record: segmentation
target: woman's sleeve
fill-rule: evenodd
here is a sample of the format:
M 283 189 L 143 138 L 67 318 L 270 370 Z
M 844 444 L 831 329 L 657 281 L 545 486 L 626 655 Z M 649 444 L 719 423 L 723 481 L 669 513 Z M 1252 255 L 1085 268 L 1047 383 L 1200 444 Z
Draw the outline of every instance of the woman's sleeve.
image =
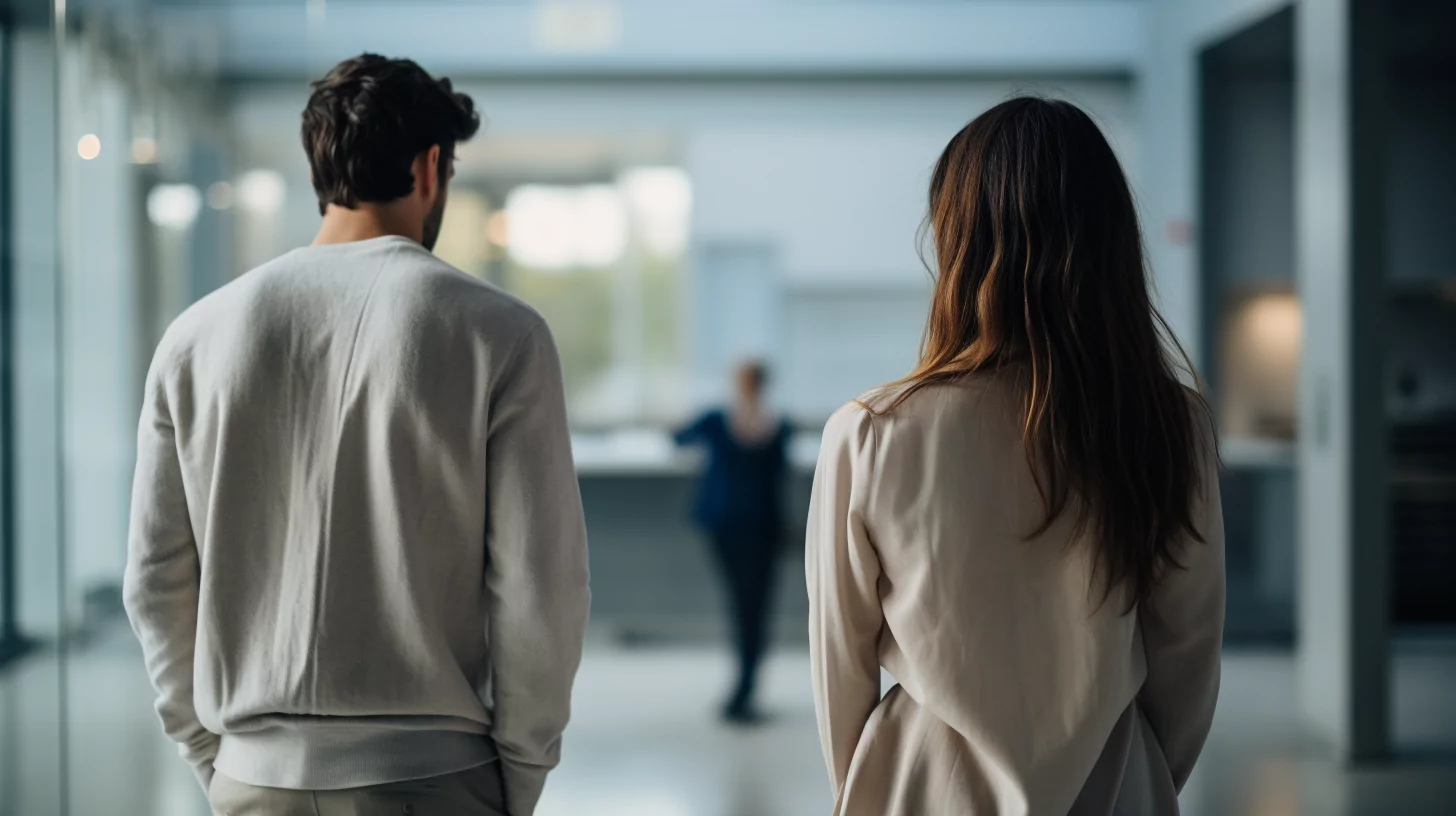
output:
M 712 414 L 708 412 L 700 416 L 691 423 L 674 432 L 673 437 L 674 443 L 678 446 L 685 446 L 695 444 L 704 440 L 707 425 Z
M 1158 739 L 1177 789 L 1181 790 L 1195 764 L 1211 726 L 1220 685 L 1220 660 L 1225 608 L 1224 531 L 1220 500 L 1218 463 L 1211 428 L 1206 439 L 1202 482 L 1194 517 L 1203 541 L 1189 541 L 1178 555 L 1180 567 L 1172 569 L 1159 584 L 1139 612 L 1147 661 L 1147 677 L 1137 700 Z
M 872 464 L 873 419 L 861 406 L 853 405 L 840 410 L 827 424 L 814 481 L 807 528 L 806 569 L 810 607 L 810 648 L 813 689 L 821 742 L 836 798 L 841 796 L 861 734 L 880 697 L 878 643 L 883 624 L 878 588 L 882 567 L 867 531 L 863 511 Z

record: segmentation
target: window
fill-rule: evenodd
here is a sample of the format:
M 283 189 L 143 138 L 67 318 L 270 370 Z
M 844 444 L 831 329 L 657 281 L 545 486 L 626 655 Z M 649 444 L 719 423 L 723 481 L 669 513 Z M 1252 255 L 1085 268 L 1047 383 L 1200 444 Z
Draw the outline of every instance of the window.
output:
M 540 310 L 550 325 L 561 353 L 571 423 L 580 430 L 677 421 L 685 407 L 686 389 L 680 316 L 692 189 L 685 173 L 676 167 L 643 167 L 626 170 L 609 181 L 494 184 L 456 180 L 437 252 L 454 265 L 495 282 Z

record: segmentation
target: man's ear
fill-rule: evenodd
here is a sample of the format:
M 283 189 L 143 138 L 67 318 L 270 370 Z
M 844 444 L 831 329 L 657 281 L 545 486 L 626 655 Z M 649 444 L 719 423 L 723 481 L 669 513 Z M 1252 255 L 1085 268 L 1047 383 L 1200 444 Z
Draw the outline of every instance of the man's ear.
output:
M 414 165 L 415 183 L 419 192 L 425 200 L 432 201 L 438 197 L 440 184 L 439 165 L 441 158 L 441 149 L 439 145 L 433 145 L 417 157 Z

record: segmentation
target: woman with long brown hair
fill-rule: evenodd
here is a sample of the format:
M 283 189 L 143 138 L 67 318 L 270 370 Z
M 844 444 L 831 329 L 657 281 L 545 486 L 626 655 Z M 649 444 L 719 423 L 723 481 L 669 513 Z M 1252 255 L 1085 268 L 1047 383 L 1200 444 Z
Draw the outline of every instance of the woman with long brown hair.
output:
M 1223 540 L 1215 437 L 1203 399 L 1180 382 L 1182 358 L 1150 298 L 1134 202 L 1116 156 L 1090 117 L 1067 102 L 1017 97 L 982 114 L 955 136 L 933 170 L 929 220 L 938 272 L 920 363 L 910 375 L 839 410 L 826 427 L 810 512 L 807 551 L 814 689 L 822 740 L 841 816 L 1004 814 L 1172 814 L 1209 728 L 1217 695 L 1224 598 Z M 881 666 L 898 682 L 882 697 Z

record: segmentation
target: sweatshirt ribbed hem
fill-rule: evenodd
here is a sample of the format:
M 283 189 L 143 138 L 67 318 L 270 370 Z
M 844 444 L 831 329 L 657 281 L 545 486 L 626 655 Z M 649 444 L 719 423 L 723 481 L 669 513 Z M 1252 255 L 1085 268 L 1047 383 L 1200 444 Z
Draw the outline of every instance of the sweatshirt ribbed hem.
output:
M 332 724 L 322 725 L 300 722 L 223 735 L 214 767 L 235 780 L 257 786 L 297 790 L 338 790 L 425 778 L 454 773 L 485 764 L 498 758 L 494 742 L 482 734 L 443 730 L 407 730 L 359 725 Z

